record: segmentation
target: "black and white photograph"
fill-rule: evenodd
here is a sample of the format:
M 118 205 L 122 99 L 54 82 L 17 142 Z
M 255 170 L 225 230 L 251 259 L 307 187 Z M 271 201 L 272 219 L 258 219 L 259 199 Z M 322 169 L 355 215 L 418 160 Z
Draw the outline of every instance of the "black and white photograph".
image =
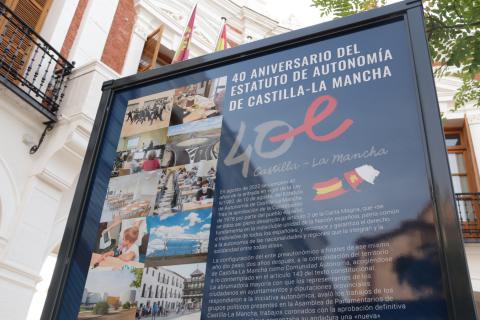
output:
M 156 94 L 135 99 L 129 101 L 125 115 L 124 123 L 122 128 L 121 137 L 129 136 L 145 132 L 167 127 L 169 126 L 170 116 L 172 109 L 173 96 L 174 90 L 169 90 Z

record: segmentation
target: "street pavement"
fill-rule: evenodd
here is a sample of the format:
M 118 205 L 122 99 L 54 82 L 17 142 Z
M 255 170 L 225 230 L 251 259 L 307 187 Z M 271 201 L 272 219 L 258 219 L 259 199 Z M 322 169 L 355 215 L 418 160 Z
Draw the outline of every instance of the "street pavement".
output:
M 175 313 L 166 317 L 156 317 L 155 320 L 199 320 L 200 318 L 201 312 L 199 311 L 193 313 L 181 315 L 182 314 L 177 314 Z M 152 320 L 152 317 L 142 317 L 142 319 L 140 320 Z
M 78 319 L 82 319 L 103 320 L 135 320 L 135 311 L 136 310 L 133 309 L 129 310 L 123 310 L 117 313 L 113 313 L 106 315 L 102 316 L 94 315 L 90 313 L 81 315 L 83 314 L 81 313 L 78 318 Z

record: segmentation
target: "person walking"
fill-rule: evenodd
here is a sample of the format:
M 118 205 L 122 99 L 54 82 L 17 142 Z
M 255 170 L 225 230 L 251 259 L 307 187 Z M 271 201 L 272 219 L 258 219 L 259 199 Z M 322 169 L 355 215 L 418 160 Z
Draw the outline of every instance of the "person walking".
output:
M 152 320 L 155 320 L 159 310 L 158 307 L 158 306 L 157 302 L 154 302 L 152 309 Z

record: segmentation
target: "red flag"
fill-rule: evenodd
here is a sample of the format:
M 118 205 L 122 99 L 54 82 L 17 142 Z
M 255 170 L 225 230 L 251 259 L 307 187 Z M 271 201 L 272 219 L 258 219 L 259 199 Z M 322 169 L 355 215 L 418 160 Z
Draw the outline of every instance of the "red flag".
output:
M 190 42 L 191 37 L 192 37 L 197 5 L 195 5 L 183 35 L 182 39 L 176 52 L 172 60 L 172 64 L 181 61 L 188 59 L 189 52 L 188 50 L 188 46 Z
M 218 38 L 216 46 L 215 51 L 220 51 L 226 49 L 227 49 L 227 27 L 226 20 L 224 20 L 222 28 Z
M 365 180 L 356 172 L 355 168 L 354 170 L 348 171 L 344 173 L 344 177 L 347 182 L 352 188 L 354 190 L 358 192 L 360 191 L 357 187 Z

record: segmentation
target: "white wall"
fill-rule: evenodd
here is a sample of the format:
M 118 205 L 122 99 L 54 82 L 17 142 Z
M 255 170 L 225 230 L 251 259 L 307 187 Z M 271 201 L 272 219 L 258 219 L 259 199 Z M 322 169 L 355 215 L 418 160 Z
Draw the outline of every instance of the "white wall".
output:
M 118 0 L 102 0 L 100 1 L 89 1 L 85 10 L 83 18 L 69 56 L 69 59 L 76 62 L 76 66 L 80 67 L 93 61 L 100 61 L 103 51 L 118 4 Z

